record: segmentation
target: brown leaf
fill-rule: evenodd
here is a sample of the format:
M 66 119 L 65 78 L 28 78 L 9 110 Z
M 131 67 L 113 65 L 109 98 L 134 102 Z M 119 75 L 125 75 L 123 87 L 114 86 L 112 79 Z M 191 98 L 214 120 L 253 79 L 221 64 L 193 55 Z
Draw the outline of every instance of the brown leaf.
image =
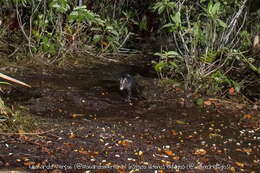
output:
M 178 134 L 175 130 L 171 130 L 171 134 L 174 136 L 177 136 Z
M 252 149 L 250 148 L 243 148 L 243 151 L 246 153 L 250 154 L 252 151 Z
M 89 155 L 89 152 L 84 150 L 80 150 L 78 151 L 80 154 Z
M 118 173 L 126 173 L 126 170 L 123 168 L 120 167 L 117 169 Z
M 193 138 L 192 134 L 191 136 L 190 134 L 187 138 L 189 139 Z
M 164 173 L 166 172 L 162 170 L 158 170 L 158 173 Z
M 204 105 L 209 106 L 213 103 L 212 102 L 208 100 L 206 101 L 204 101 Z
M 230 95 L 234 95 L 235 93 L 235 89 L 233 87 L 229 89 L 229 93 Z
M 133 142 L 132 140 L 124 139 L 126 140 L 122 140 L 118 141 L 118 145 L 119 144 L 125 147 L 129 147 Z
M 204 162 L 208 162 L 210 160 L 208 158 L 204 157 L 200 159 Z
M 164 150 L 164 154 L 165 153 L 169 156 L 174 156 L 175 154 L 170 150 Z
M 28 166 L 35 165 L 35 162 L 31 161 L 26 162 L 22 163 L 25 165 L 23 166 Z
M 69 138 L 72 139 L 70 138 L 75 138 L 77 136 L 72 132 L 70 133 L 69 134 Z
M 252 117 L 252 115 L 248 114 L 246 114 L 242 117 L 245 119 L 251 119 Z
M 171 158 L 174 160 L 179 160 L 181 158 L 179 156 L 175 156 Z

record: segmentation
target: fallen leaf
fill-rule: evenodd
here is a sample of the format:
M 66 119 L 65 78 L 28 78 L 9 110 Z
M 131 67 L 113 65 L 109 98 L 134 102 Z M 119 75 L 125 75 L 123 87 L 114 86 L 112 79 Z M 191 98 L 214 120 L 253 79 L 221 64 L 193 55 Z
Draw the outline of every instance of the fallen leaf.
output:
M 162 163 L 166 165 L 171 165 L 172 163 L 172 162 L 165 160 L 161 160 Z
M 222 153 L 222 150 L 217 150 L 218 153 Z
M 209 160 L 210 159 L 203 157 L 205 158 L 201 158 L 202 161 L 204 162 L 208 162 Z
M 194 154 L 197 155 L 205 155 L 207 153 L 206 150 L 202 149 L 196 149 Z
M 119 144 L 123 146 L 128 147 L 134 142 L 132 140 L 124 139 L 126 140 L 122 140 L 118 141 L 118 145 Z
M 77 151 L 81 154 L 88 155 L 90 154 L 88 151 L 82 150 Z
M 252 149 L 250 148 L 243 148 L 243 151 L 248 154 L 250 154 L 252 151 Z
M 125 169 L 121 168 L 117 169 L 118 173 L 126 173 Z
M 236 165 L 243 168 L 244 166 L 244 164 L 240 162 L 235 162 Z
M 75 138 L 76 135 L 72 132 L 70 133 L 69 134 L 69 138 L 72 139 L 70 138 Z
M 16 159 L 16 162 L 21 162 L 21 159 Z
M 182 125 L 187 124 L 185 122 L 180 120 L 176 120 L 176 123 Z
M 178 92 L 183 90 L 180 88 L 175 88 L 175 90 Z
M 236 171 L 234 167 L 231 167 L 230 170 L 232 173 L 235 173 Z
M 213 103 L 212 102 L 208 100 L 206 101 L 204 101 L 204 105 L 209 106 Z
M 26 162 L 22 163 L 25 165 L 23 166 L 28 166 L 35 165 L 35 162 L 31 161 Z
M 138 154 L 140 156 L 142 156 L 143 155 L 143 151 L 139 151 Z
M 83 117 L 85 115 L 83 114 L 77 114 L 75 113 L 71 115 L 72 118 L 76 118 Z
M 176 155 L 170 150 L 164 150 L 164 154 L 165 153 L 169 156 L 171 156 Z
M 192 134 L 191 136 L 190 134 L 187 138 L 189 139 L 193 138 Z
M 179 156 L 175 156 L 171 158 L 174 160 L 179 160 L 181 158 Z
M 246 114 L 242 117 L 245 119 L 251 119 L 252 117 L 252 115 L 248 114 Z
M 18 132 L 21 136 L 22 135 L 26 132 L 22 129 L 19 129 Z
M 234 95 L 235 93 L 235 89 L 233 87 L 229 89 L 229 93 L 230 95 Z
M 171 130 L 171 134 L 174 136 L 177 136 L 178 134 L 175 130 Z

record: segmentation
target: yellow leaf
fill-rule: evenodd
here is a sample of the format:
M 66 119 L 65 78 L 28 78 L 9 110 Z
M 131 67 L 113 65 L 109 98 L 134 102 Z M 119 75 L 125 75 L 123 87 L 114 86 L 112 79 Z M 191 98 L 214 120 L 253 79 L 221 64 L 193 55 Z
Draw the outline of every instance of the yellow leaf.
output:
M 83 117 L 85 115 L 83 114 L 77 114 L 75 113 L 70 116 L 73 118 Z
M 21 136 L 22 135 L 26 132 L 22 129 L 19 129 L 18 132 Z
M 236 165 L 240 167 L 244 167 L 244 164 L 240 162 L 235 162 Z
M 186 124 L 185 122 L 180 120 L 176 120 L 176 123 L 181 125 Z
M 179 160 L 181 158 L 179 156 L 175 156 L 171 158 L 174 160 Z
M 232 173 L 235 173 L 236 171 L 234 167 L 231 167 L 230 170 Z
M 117 143 L 123 146 L 128 147 L 133 143 L 133 141 L 126 139 L 124 140 L 117 141 L 119 142 Z
M 206 150 L 202 149 L 196 149 L 195 153 L 193 154 L 198 155 L 205 155 L 207 153 Z
M 170 165 L 173 164 L 169 161 L 165 160 L 161 160 L 161 162 L 165 165 Z

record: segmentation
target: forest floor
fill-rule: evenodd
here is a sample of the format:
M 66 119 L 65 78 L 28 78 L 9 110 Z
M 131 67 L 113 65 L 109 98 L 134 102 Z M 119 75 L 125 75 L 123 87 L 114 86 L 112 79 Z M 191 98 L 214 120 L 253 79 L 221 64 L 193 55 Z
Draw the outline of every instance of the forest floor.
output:
M 161 86 L 159 81 L 148 72 L 135 70 L 140 68 L 130 65 L 97 65 L 87 69 L 49 72 L 43 71 L 25 71 L 16 73 L 17 78 L 32 85 L 32 89 L 17 87 L 9 88 L 1 98 L 14 110 L 22 109 L 28 113 L 22 116 L 33 118 L 32 125 L 33 129 L 29 131 L 18 125 L 16 133 L 3 131 L 0 136 L 0 172 L 8 171 L 29 172 L 114 172 L 136 172 L 145 173 L 156 172 L 160 173 L 169 172 L 202 173 L 221 172 L 258 172 L 260 161 L 260 140 L 259 105 L 240 103 L 229 100 L 203 97 L 202 104 L 198 105 L 194 103 L 198 96 L 185 93 L 181 88 L 174 86 L 165 88 Z M 142 88 L 142 96 L 136 95 L 132 102 L 125 102 L 125 94 L 120 92 L 118 86 L 118 79 L 121 73 L 131 73 Z

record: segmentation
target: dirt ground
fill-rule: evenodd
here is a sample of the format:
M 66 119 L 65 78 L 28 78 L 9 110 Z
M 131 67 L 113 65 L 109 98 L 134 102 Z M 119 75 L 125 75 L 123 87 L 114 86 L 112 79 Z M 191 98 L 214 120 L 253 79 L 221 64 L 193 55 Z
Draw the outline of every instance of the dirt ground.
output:
M 193 96 L 189 97 L 177 86 L 166 90 L 158 86 L 158 80 L 144 73 L 133 73 L 135 78 L 143 88 L 141 97 L 137 97 L 130 103 L 125 101 L 125 93 L 121 93 L 118 88 L 118 78 L 121 72 L 133 72 L 132 66 L 105 67 L 93 68 L 84 71 L 54 73 L 50 74 L 40 73 L 23 73 L 19 78 L 33 85 L 33 89 L 26 89 L 15 87 L 8 90 L 3 97 L 7 104 L 17 108 L 24 107 L 36 120 L 36 127 L 31 131 L 27 132 L 22 129 L 15 133 L 0 133 L 0 172 L 10 171 L 27 172 L 116 172 L 122 173 L 127 172 L 149 173 L 154 172 L 160 173 L 169 172 L 197 173 L 234 172 L 259 172 L 260 158 L 259 107 L 255 105 L 237 103 L 225 100 L 205 98 L 200 106 L 194 104 Z M 119 70 L 114 74 L 115 68 Z

